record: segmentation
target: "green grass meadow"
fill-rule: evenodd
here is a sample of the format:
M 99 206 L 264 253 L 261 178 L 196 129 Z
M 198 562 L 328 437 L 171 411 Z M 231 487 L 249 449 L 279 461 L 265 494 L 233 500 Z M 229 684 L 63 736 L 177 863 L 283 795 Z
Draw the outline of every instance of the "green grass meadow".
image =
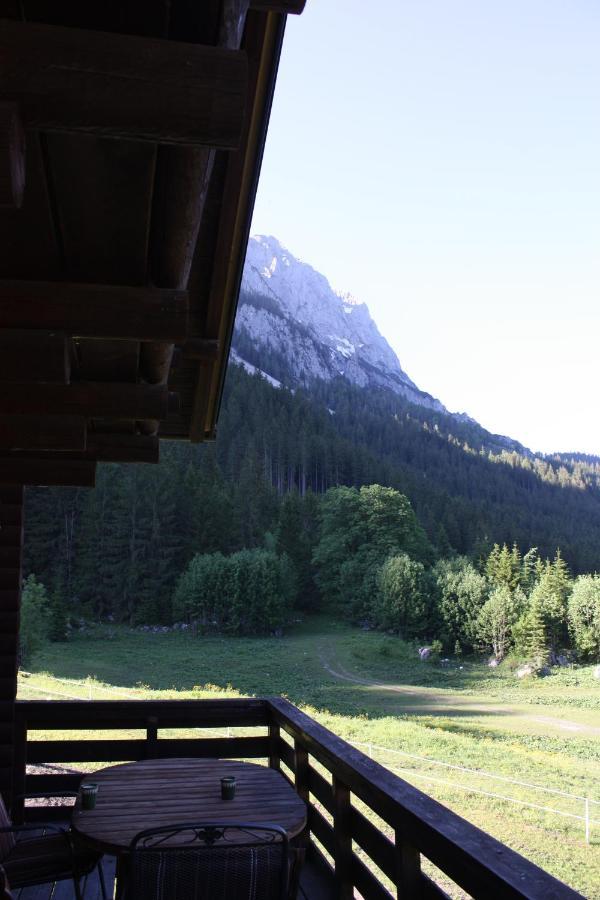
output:
M 591 843 L 586 845 L 583 820 L 584 801 L 488 777 L 488 773 L 600 802 L 600 682 L 593 677 L 593 667 L 556 669 L 547 678 L 519 681 L 507 662 L 495 670 L 468 660 L 453 660 L 447 665 L 419 661 L 415 649 L 388 635 L 351 628 L 318 616 L 299 623 L 283 638 L 245 638 L 195 637 L 186 632 L 150 633 L 100 625 L 72 638 L 68 643 L 50 644 L 30 664 L 30 673 L 19 676 L 20 699 L 194 698 L 242 695 L 284 695 L 344 738 L 365 745 L 364 750 L 415 785 L 568 883 L 589 898 L 600 898 L 600 805 L 591 804 Z M 567 814 L 540 811 L 532 805 L 545 806 Z M 451 766 L 465 767 L 477 771 L 465 773 Z

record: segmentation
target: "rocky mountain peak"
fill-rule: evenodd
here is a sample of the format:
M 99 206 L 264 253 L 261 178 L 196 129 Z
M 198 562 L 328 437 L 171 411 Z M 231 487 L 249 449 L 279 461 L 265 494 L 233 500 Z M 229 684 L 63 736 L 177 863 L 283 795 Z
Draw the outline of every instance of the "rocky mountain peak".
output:
M 444 406 L 430 395 L 420 390 L 403 370 L 396 355 L 375 324 L 366 305 L 350 294 L 334 290 L 324 275 L 296 257 L 273 236 L 254 236 L 249 241 L 233 345 L 238 356 L 291 388 L 296 384 L 308 384 L 315 379 L 331 380 L 340 376 L 359 386 L 373 386 L 386 388 L 419 405 L 444 412 Z

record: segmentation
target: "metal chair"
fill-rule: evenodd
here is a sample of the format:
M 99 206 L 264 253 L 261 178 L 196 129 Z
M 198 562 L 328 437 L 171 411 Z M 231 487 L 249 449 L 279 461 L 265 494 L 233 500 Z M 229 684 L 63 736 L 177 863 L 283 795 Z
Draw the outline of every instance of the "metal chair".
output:
M 86 877 L 97 867 L 103 899 L 107 900 L 106 888 L 101 865 L 101 855 L 76 844 L 68 830 L 53 824 L 43 824 L 15 826 L 11 822 L 1 797 L 0 798 L 0 863 L 5 881 L 9 883 L 12 890 L 72 879 L 76 900 L 82 900 L 81 879 Z M 70 792 L 60 792 L 60 796 L 68 796 Z
M 276 825 L 212 823 L 186 823 L 142 831 L 135 836 L 130 846 L 129 871 L 124 893 L 126 900 L 228 900 L 286 900 L 288 889 L 289 865 L 289 849 L 287 833 Z

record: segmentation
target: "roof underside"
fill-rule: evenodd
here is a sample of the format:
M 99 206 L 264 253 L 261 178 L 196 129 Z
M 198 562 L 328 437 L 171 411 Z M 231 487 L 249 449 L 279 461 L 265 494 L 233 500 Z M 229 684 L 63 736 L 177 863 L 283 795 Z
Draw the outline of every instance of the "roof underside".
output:
M 214 436 L 250 221 L 287 12 L 299 12 L 304 4 L 295 0 L 244 0 L 85 0 L 0 2 L 0 139 L 0 466 L 0 483 L 93 484 L 95 460 L 156 461 L 159 437 L 200 441 Z M 20 127 L 26 144 L 24 174 L 19 167 L 23 159 Z

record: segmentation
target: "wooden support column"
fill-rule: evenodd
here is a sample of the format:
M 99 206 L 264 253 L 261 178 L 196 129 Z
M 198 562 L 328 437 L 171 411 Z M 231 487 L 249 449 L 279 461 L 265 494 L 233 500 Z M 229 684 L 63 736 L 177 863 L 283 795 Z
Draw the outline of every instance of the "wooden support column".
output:
M 333 811 L 334 825 L 334 863 L 336 892 L 335 896 L 340 900 L 352 900 L 354 895 L 352 873 L 352 848 L 350 790 L 341 780 L 333 776 L 333 795 L 334 807 Z
M 24 490 L 22 485 L 8 485 L 0 483 L 0 791 L 7 805 L 11 805 L 12 777 L 14 757 L 14 709 L 19 641 L 19 617 L 21 586 L 21 571 L 23 536 L 23 496 Z
M 419 851 L 412 845 L 407 842 L 402 829 L 395 829 L 397 899 L 402 900 L 419 896 L 422 883 L 420 857 Z
M 247 61 L 244 53 L 194 44 L 73 28 L 2 20 L 0 27 L 0 89 L 7 101 L 18 101 L 25 126 L 50 131 L 79 132 L 134 140 L 201 145 L 223 149 L 237 149 L 243 128 L 247 93 Z
M 280 740 L 280 726 L 274 722 L 268 725 L 269 743 L 270 747 L 269 754 L 269 767 L 280 771 L 280 757 L 278 744 Z

